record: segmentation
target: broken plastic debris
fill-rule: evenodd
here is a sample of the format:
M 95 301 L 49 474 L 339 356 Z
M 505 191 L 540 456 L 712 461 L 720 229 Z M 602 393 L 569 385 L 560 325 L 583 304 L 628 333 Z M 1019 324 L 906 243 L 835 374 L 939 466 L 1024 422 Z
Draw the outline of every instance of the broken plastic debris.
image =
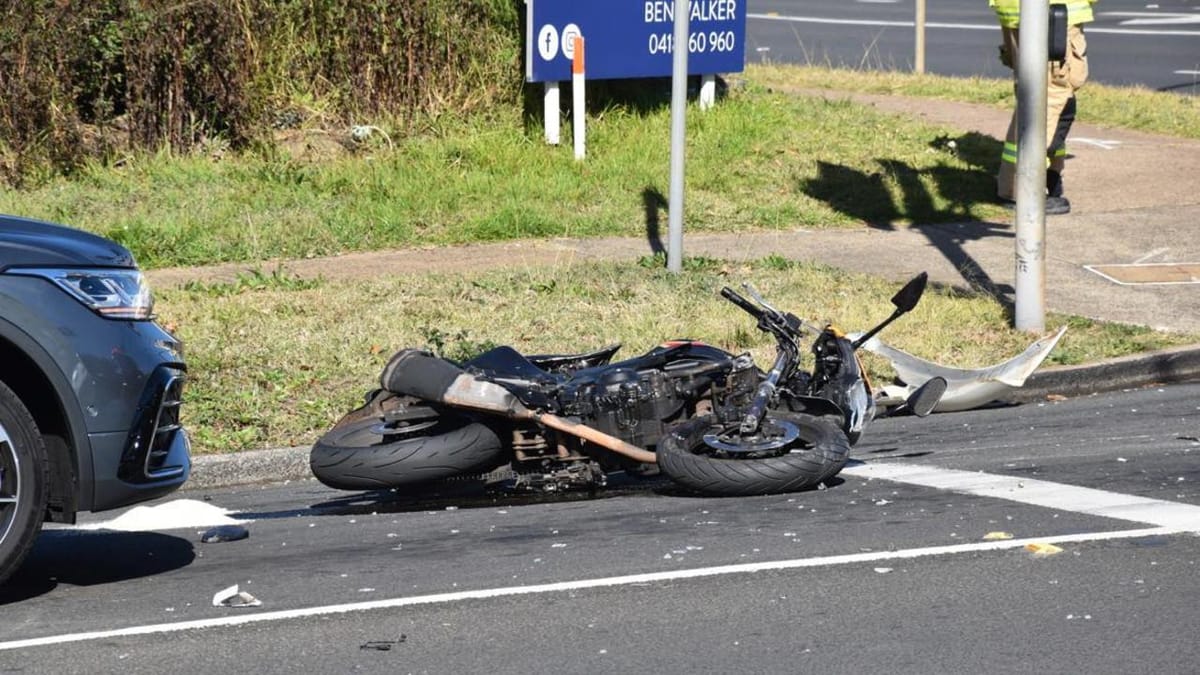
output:
M 185 499 L 179 499 L 152 506 L 139 506 L 132 508 L 113 520 L 74 526 L 74 529 L 89 530 L 97 530 L 102 529 L 129 532 L 140 532 L 187 528 L 200 528 L 244 522 L 230 516 L 229 511 L 199 500 Z
M 360 650 L 390 651 L 394 646 L 405 643 L 408 637 L 402 633 L 397 640 L 381 640 L 369 641 L 360 645 Z
M 1063 549 L 1052 544 L 1044 543 L 1030 543 L 1025 546 L 1026 550 L 1032 553 L 1036 556 L 1044 557 L 1061 553 Z
M 893 568 L 887 567 L 875 567 L 874 570 L 876 573 L 883 574 L 889 573 L 893 571 Z
M 238 607 L 257 607 L 262 605 L 261 601 L 250 594 L 239 590 L 239 586 L 236 584 L 215 593 L 212 602 L 213 606 Z
M 201 536 L 201 543 L 215 543 L 236 541 L 248 538 L 249 534 L 248 529 L 239 525 L 224 525 L 210 528 Z
M 947 381 L 948 387 L 935 408 L 936 412 L 960 411 L 980 406 L 1002 397 L 1011 390 L 1020 387 L 1048 355 L 1066 331 L 1065 326 L 1056 333 L 1043 338 L 1031 344 L 1024 352 L 1002 363 L 978 369 L 966 369 L 952 368 L 924 360 L 883 343 L 877 337 L 866 341 L 862 346 L 890 360 L 902 385 L 885 385 L 876 400 L 879 405 L 892 406 L 901 404 L 917 388 L 934 377 L 940 376 Z M 854 339 L 862 334 L 850 334 L 849 338 Z
M 1005 540 L 1012 539 L 1014 535 L 1012 533 L 1000 531 L 995 531 L 987 533 L 983 536 L 983 540 L 993 541 L 994 540 Z

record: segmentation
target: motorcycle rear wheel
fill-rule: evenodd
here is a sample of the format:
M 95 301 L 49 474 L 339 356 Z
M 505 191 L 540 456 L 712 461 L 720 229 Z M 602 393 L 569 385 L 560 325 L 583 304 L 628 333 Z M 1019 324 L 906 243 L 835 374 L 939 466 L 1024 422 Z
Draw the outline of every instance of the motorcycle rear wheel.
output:
M 486 425 L 449 411 L 441 411 L 425 406 L 414 406 L 405 415 L 386 418 L 378 414 L 364 415 L 362 409 L 350 413 L 337 425 L 317 440 L 310 452 L 310 469 L 323 484 L 337 489 L 370 490 L 414 486 L 466 474 L 486 472 L 502 464 L 503 446 L 495 431 Z
M 676 483 L 698 493 L 720 496 L 745 496 L 789 492 L 812 488 L 837 474 L 845 466 L 850 448 L 846 434 L 835 424 L 823 418 L 801 413 L 785 413 L 773 411 L 767 417 L 789 422 L 799 428 L 799 438 L 770 456 L 744 457 L 716 452 L 704 442 L 704 434 L 723 429 L 716 418 L 710 415 L 695 418 L 676 427 L 664 437 L 657 449 L 657 460 L 662 471 Z

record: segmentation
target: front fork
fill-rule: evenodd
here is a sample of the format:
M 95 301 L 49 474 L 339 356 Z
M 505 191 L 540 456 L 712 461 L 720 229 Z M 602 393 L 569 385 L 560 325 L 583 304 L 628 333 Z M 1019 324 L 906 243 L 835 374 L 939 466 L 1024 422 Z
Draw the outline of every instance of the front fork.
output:
M 748 409 L 740 422 L 739 433 L 744 436 L 749 436 L 757 433 L 767 411 L 775 399 L 779 383 L 791 371 L 796 359 L 792 351 L 786 348 L 781 344 L 772 367 L 765 378 L 758 386 Z

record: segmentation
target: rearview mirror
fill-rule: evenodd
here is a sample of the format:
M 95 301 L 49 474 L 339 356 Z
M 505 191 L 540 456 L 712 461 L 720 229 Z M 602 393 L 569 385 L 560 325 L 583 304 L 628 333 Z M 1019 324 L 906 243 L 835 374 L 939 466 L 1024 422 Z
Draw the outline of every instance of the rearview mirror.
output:
M 898 311 L 906 313 L 912 310 L 917 304 L 922 296 L 927 284 L 928 274 L 923 272 L 912 279 L 899 291 L 895 294 L 891 300 L 892 304 L 896 306 Z

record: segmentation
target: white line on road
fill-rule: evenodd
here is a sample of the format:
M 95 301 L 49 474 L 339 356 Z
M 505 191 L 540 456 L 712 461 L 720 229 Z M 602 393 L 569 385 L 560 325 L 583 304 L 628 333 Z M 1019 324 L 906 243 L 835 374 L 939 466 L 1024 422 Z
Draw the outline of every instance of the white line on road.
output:
M 872 463 L 844 468 L 841 474 L 865 478 L 875 478 L 979 496 L 999 498 L 1026 504 L 1091 515 L 1155 525 L 1181 531 L 1200 532 L 1200 506 L 1105 491 L 1034 479 L 899 463 Z
M 1200 14 L 1190 13 L 1132 12 L 1098 12 L 1101 17 L 1134 17 L 1120 22 L 1121 25 L 1175 25 L 1200 24 Z
M 838 25 L 911 28 L 915 27 L 915 21 L 890 21 L 843 19 L 755 13 L 748 13 L 746 18 L 759 20 Z M 1098 33 L 1120 35 L 1187 36 L 1200 36 L 1200 31 L 1192 30 L 1165 30 L 1143 29 L 1108 28 L 1088 26 L 1087 33 Z M 945 29 L 1000 31 L 997 24 L 974 24 L 925 22 L 926 28 Z
M 811 558 L 731 565 L 511 587 L 426 595 L 216 618 L 172 623 L 146 625 L 112 630 L 67 634 L 0 642 L 0 651 L 113 638 L 221 627 L 420 605 L 452 603 L 466 600 L 495 598 L 651 583 L 725 575 L 909 559 L 921 557 L 1013 549 L 1043 543 L 1057 544 L 1155 536 L 1176 533 L 1171 528 L 1148 528 L 1144 529 L 1076 534 L 1037 538 L 990 541 L 892 551 L 884 551 Z
M 1098 516 L 1158 525 L 1145 529 L 1081 533 L 1046 537 L 978 542 L 892 551 L 884 551 L 699 568 L 543 584 L 426 595 L 232 616 L 0 642 L 0 651 L 102 639 L 220 627 L 412 606 L 650 583 L 766 571 L 808 568 L 1021 548 L 1029 544 L 1086 542 L 1200 531 L 1200 507 L 1185 504 L 1032 479 L 901 463 L 886 462 L 848 466 L 841 474 L 863 478 L 893 481 Z
M 1133 262 L 1133 264 L 1142 264 L 1154 258 L 1158 258 L 1170 252 L 1170 248 L 1165 247 L 1161 248 L 1155 249 L 1147 253 Z
M 849 25 L 879 27 L 915 27 L 915 21 L 890 21 L 870 20 L 838 19 L 770 14 L 748 13 L 746 18 L 763 20 L 839 25 Z M 927 22 L 926 28 L 952 28 L 972 30 L 984 30 L 999 31 L 998 27 L 994 25 L 970 24 L 950 24 Z
M 1106 150 L 1112 150 L 1120 146 L 1122 142 L 1118 140 L 1095 139 L 1083 137 L 1071 137 L 1070 142 L 1073 144 L 1080 144 L 1094 146 Z

